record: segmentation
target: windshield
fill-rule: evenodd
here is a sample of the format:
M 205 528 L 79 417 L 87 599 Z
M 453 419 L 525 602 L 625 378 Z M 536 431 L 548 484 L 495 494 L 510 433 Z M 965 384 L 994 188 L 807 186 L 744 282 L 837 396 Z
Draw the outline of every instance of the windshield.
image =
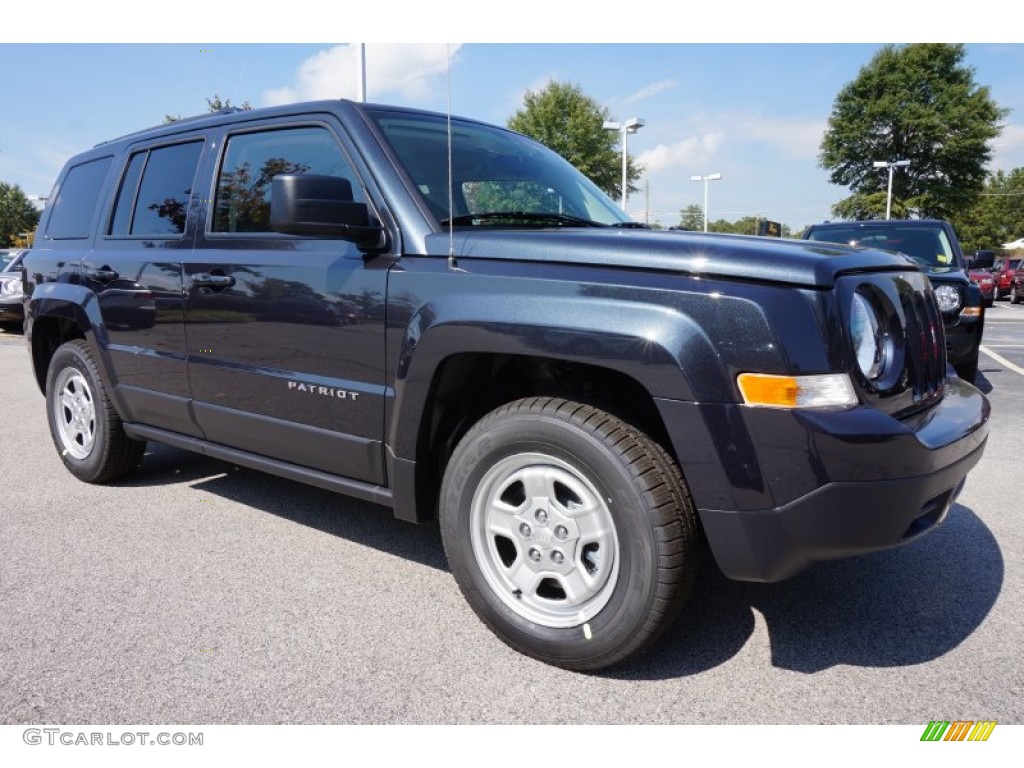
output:
M 928 266 L 937 267 L 956 267 L 955 253 L 944 229 L 940 226 L 902 225 L 898 222 L 887 224 L 866 226 L 830 227 L 814 230 L 808 235 L 808 239 L 883 249 L 901 252 Z
M 441 225 L 451 220 L 454 226 L 581 226 L 629 224 L 630 220 L 600 189 L 559 155 L 532 140 L 500 128 L 452 119 L 451 211 L 449 207 L 448 179 L 447 120 L 444 116 L 370 110 L 370 114 L 383 133 L 429 209 Z
M 0 251 L 0 271 L 6 271 L 17 258 L 20 255 L 21 251 Z

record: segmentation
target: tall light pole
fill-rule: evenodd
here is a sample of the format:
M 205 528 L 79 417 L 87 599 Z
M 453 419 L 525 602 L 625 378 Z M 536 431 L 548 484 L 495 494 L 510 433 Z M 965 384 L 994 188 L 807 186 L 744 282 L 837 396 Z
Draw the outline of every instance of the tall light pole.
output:
M 608 121 L 603 122 L 603 129 L 620 132 L 622 139 L 622 172 L 621 205 L 622 210 L 626 212 L 628 192 L 628 162 L 627 135 L 635 133 L 646 124 L 644 119 L 635 117 L 622 122 Z
M 891 219 L 891 208 L 892 196 L 893 178 L 895 169 L 907 167 L 911 164 L 910 160 L 902 159 L 904 160 L 886 161 L 873 161 L 873 167 L 879 169 L 888 168 L 888 185 L 886 215 L 886 220 Z
M 703 226 L 703 231 L 707 233 L 708 213 L 708 182 L 710 181 L 723 179 L 723 174 L 719 172 L 706 175 L 695 175 L 691 176 L 691 181 L 702 181 L 704 184 L 704 206 L 703 211 L 704 215 Z
M 366 56 L 365 43 L 358 43 L 356 48 L 357 70 L 357 101 L 362 102 L 366 102 Z

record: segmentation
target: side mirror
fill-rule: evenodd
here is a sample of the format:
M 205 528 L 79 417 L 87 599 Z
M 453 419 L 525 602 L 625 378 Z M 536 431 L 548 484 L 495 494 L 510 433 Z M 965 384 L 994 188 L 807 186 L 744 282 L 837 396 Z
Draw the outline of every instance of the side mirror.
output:
M 373 221 L 367 204 L 354 201 L 350 181 L 340 177 L 316 175 L 279 175 L 274 177 L 271 184 L 270 223 L 273 230 L 280 233 L 316 237 L 335 237 L 356 242 L 363 245 L 371 245 L 380 241 L 383 229 L 377 222 Z
M 970 262 L 971 267 L 975 269 L 991 269 L 994 264 L 994 252 L 990 250 L 978 250 L 973 258 Z

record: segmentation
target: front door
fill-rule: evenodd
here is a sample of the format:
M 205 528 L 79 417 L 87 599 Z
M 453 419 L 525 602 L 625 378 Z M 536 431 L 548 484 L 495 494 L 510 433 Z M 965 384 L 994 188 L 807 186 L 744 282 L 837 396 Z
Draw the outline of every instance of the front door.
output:
M 288 126 L 250 127 L 224 135 L 206 225 L 185 268 L 188 368 L 196 420 L 208 440 L 259 455 L 366 482 L 383 483 L 384 343 L 383 306 L 389 257 L 367 255 L 350 241 L 281 235 L 269 229 L 269 190 L 274 175 L 309 173 L 349 178 L 357 201 L 367 198 L 331 124 L 306 121 Z

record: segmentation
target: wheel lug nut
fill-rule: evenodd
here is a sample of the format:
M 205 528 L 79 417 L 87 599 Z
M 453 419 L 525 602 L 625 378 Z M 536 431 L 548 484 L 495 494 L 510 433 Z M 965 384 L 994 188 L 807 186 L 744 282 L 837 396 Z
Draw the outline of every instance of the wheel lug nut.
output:
M 562 552 L 558 550 L 556 550 L 551 553 L 551 560 L 557 565 L 561 565 L 564 561 L 564 556 Z
M 535 548 L 531 548 L 528 553 L 529 558 L 534 562 L 539 562 L 541 559 L 541 554 L 539 550 Z
M 547 522 L 548 518 L 548 514 L 542 509 L 538 509 L 535 513 L 535 518 L 537 522 L 543 525 Z
M 524 522 L 519 526 L 519 530 L 520 534 L 524 537 L 528 537 L 531 535 L 532 531 L 529 525 Z
M 564 540 L 568 538 L 568 531 L 566 527 L 560 525 L 555 528 L 554 533 L 556 537 L 560 540 Z

